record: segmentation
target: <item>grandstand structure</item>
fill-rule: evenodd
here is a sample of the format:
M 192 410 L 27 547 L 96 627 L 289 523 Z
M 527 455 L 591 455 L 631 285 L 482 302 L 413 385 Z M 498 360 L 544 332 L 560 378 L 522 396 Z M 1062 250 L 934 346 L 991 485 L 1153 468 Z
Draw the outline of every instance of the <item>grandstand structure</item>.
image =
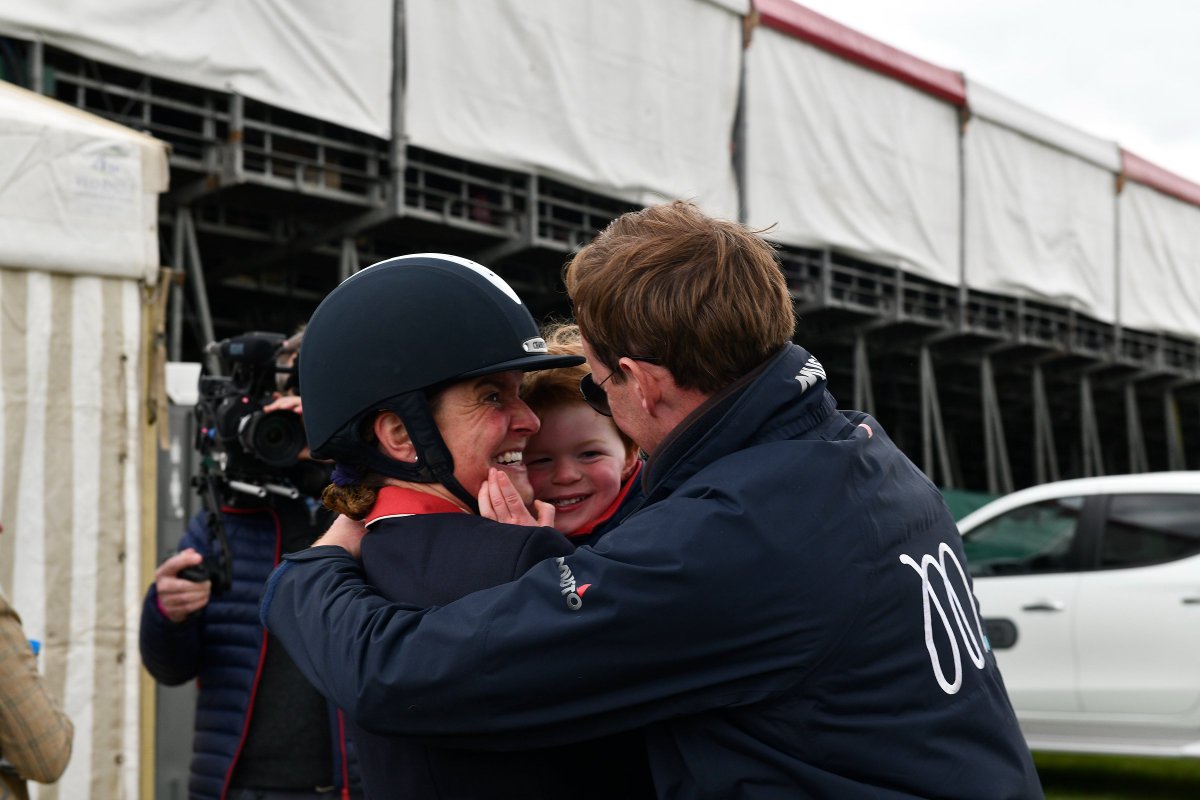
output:
M 56 17 L 53 2 L 0 11 L 0 77 L 161 139 L 170 145 L 171 186 L 160 202 L 161 261 L 177 271 L 168 335 L 171 358 L 199 360 L 203 343 L 247 329 L 288 330 L 303 322 L 337 281 L 373 261 L 403 253 L 441 251 L 475 258 L 507 278 L 539 317 L 570 314 L 560 270 L 572 251 L 624 211 L 674 197 L 694 198 L 706 211 L 767 229 L 778 245 L 800 319 L 796 338 L 823 361 L 840 403 L 874 412 L 898 443 L 939 485 L 998 493 L 1062 477 L 1200 466 L 1200 189 L 1110 143 L 1046 117 L 946 69 L 845 28 L 789 0 L 590 0 L 569 4 L 532 0 L 519 6 L 487 0 L 363 0 L 351 10 L 300 0 L 287 20 L 272 19 L 261 2 L 208 4 L 212 20 L 196 20 L 184 2 L 111 1 L 85 20 Z

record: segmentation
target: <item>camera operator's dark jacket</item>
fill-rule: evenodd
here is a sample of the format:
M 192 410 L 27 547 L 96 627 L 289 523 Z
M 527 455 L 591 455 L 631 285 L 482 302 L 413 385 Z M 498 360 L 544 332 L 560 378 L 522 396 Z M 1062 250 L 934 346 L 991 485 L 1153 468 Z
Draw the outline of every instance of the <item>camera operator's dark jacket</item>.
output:
M 259 688 L 268 648 L 258 613 L 264 582 L 278 560 L 284 534 L 275 508 L 225 509 L 222 514 L 233 567 L 233 585 L 225 594 L 214 594 L 203 611 L 180 624 L 173 623 L 159 611 L 155 587 L 152 583 L 145 598 L 140 626 L 140 647 L 143 664 L 156 680 L 169 686 L 197 679 L 198 690 L 192 760 L 188 796 L 194 800 L 223 798 L 227 794 L 249 730 L 251 704 Z M 359 790 L 356 760 L 346 734 L 343 715 L 329 703 L 323 722 L 329 726 L 333 771 L 322 783 L 337 788 L 330 798 L 342 798 L 347 784 L 358 797 Z M 192 519 L 177 549 L 193 548 L 204 555 L 210 550 L 206 514 L 203 510 Z M 277 501 L 289 521 L 297 514 L 310 514 L 303 501 Z
M 957 528 L 939 492 L 866 414 L 837 411 L 821 366 L 801 348 L 789 345 L 746 378 L 708 401 L 655 450 L 645 468 L 646 499 L 595 545 L 536 565 L 521 578 L 439 607 L 418 610 L 388 602 L 364 585 L 361 565 L 340 548 L 322 547 L 289 556 L 272 577 L 264 598 L 264 618 L 304 671 L 364 727 L 384 734 L 485 736 L 504 747 L 564 743 L 643 726 L 659 798 L 892 800 L 909 799 L 1031 800 L 1042 796 L 1037 775 L 979 620 Z

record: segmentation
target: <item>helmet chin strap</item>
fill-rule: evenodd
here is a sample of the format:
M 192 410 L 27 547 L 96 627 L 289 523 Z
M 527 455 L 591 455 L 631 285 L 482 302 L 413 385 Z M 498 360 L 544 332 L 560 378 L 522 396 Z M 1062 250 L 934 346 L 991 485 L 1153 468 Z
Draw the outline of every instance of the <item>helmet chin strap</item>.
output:
M 360 454 L 363 464 L 373 471 L 402 480 L 423 483 L 437 483 L 443 485 L 473 512 L 479 514 L 477 498 L 471 495 L 455 478 L 453 458 L 438 429 L 424 392 L 417 390 L 393 397 L 383 407 L 396 413 L 403 422 L 417 453 L 417 462 L 411 463 L 395 460 L 372 448 L 363 448 Z

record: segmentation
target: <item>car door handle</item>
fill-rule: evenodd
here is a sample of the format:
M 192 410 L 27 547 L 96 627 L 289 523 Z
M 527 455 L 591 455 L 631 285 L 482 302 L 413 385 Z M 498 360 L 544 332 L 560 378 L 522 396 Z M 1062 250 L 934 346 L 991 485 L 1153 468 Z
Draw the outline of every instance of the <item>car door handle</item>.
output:
M 1022 606 L 1022 611 L 1037 612 L 1062 612 L 1065 608 L 1065 603 L 1060 600 L 1041 600 L 1034 603 Z
M 1182 603 L 1186 605 L 1200 605 L 1200 596 L 1186 596 L 1182 599 Z

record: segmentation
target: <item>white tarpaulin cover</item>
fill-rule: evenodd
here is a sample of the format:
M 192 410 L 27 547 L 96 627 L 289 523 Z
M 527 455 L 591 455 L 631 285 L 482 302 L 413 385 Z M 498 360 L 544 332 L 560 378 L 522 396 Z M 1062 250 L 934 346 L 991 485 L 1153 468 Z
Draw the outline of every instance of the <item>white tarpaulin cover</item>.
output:
M 760 27 L 747 54 L 746 97 L 746 205 L 750 225 L 778 225 L 767 235 L 784 244 L 841 249 L 951 285 L 960 281 L 958 109 L 904 84 L 838 58 L 790 36 Z
M 238 94 L 384 138 L 390 137 L 393 21 L 393 0 L 356 0 L 342 3 L 319 0 L 93 0 L 0 0 L 0 31 L 20 37 L 36 39 L 100 61 L 192 85 Z
M 967 80 L 968 102 L 971 114 L 1006 126 L 1040 142 L 1060 149 L 1115 174 L 1121 170 L 1120 148 L 1112 141 L 1101 139 L 1057 121 L 973 81 Z
M 158 265 L 155 223 L 158 193 L 168 181 L 163 143 L 0 82 L 0 523 L 0 584 L 21 616 L 28 636 L 43 643 L 38 665 L 75 726 L 70 766 L 56 786 L 32 789 L 35 798 L 134 798 L 139 792 L 140 681 L 137 636 L 142 591 L 143 444 L 153 440 L 145 415 L 146 308 L 142 288 Z
M 5 529 L 0 538 L 0 583 L 22 617 L 27 635 L 44 643 L 38 662 L 53 695 L 60 699 L 75 728 L 72 758 L 60 782 L 33 795 L 42 798 L 134 798 L 138 796 L 140 667 L 137 639 L 142 591 L 142 437 L 151 435 L 144 427 L 142 322 L 144 310 L 138 281 L 0 268 L 0 517 Z
M 410 143 L 468 159 L 568 180 L 636 202 L 661 202 L 665 199 L 691 198 L 715 215 L 736 217 L 737 203 L 730 148 L 742 48 L 742 18 L 722 5 L 700 0 L 406 0 L 407 80 L 405 123 Z
M 0 267 L 142 279 L 153 283 L 160 264 L 157 237 L 157 199 L 168 183 L 167 150 L 162 142 L 0 81 Z
M 1115 322 L 1115 168 L 1097 165 L 1101 162 L 1119 164 L 1119 151 L 1114 143 L 1104 143 L 1029 110 L 993 121 L 982 115 L 982 109 L 1021 108 L 1014 103 L 977 103 L 975 99 L 988 90 L 969 82 L 968 99 L 972 109 L 981 108 L 969 122 L 964 138 L 966 199 L 965 218 L 965 282 L 972 289 L 1064 305 L 1104 322 Z M 1088 146 L 1070 151 L 1063 149 L 1071 140 L 1088 142 Z M 1104 156 L 1106 146 L 1112 153 L 1111 160 Z
M 1123 326 L 1193 338 L 1200 334 L 1200 207 L 1180 201 L 1134 182 L 1125 185 L 1119 200 L 1120 227 L 1119 270 L 1120 320 Z

